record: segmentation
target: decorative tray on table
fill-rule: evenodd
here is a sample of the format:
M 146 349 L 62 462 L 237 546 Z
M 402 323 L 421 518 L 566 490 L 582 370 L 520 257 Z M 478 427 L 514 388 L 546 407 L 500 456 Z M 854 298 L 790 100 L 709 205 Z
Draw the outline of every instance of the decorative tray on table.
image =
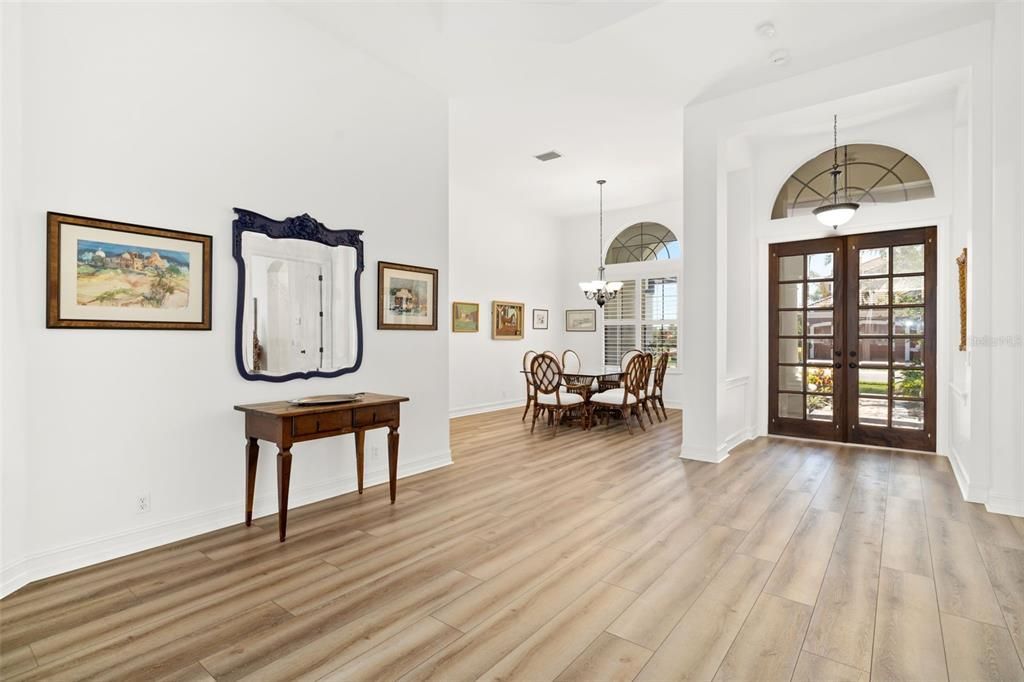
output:
M 297 406 L 312 406 L 338 404 L 352 402 L 356 401 L 362 398 L 365 393 L 360 393 L 350 394 L 336 394 L 312 396 L 293 399 L 287 401 L 291 404 Z

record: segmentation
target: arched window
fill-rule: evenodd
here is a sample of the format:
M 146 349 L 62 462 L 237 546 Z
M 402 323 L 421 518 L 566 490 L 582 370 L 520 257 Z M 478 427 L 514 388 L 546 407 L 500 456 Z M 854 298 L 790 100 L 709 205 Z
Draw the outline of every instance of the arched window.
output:
M 603 307 L 604 330 L 604 360 L 606 365 L 619 365 L 623 353 L 634 348 L 640 348 L 653 354 L 669 353 L 669 368 L 677 368 L 679 299 L 678 280 L 679 263 L 666 262 L 680 257 L 679 243 L 673 232 L 664 225 L 654 222 L 640 222 L 632 225 L 621 231 L 609 246 L 605 259 L 606 266 L 639 262 L 644 264 L 623 269 L 610 268 L 607 279 L 623 282 L 618 296 Z
M 654 222 L 640 222 L 626 228 L 618 234 L 609 246 L 605 260 L 606 265 L 669 259 L 679 257 L 680 253 L 677 238 L 671 230 L 662 224 Z
M 901 150 L 883 145 L 867 144 L 851 144 L 839 150 L 840 175 L 839 182 L 839 202 L 847 200 L 859 203 L 894 203 L 934 197 L 934 190 L 928 173 L 918 161 Z M 809 214 L 820 205 L 831 202 L 833 151 L 829 149 L 805 163 L 787 179 L 778 193 L 772 212 L 772 220 Z M 844 195 L 844 186 L 849 188 Z

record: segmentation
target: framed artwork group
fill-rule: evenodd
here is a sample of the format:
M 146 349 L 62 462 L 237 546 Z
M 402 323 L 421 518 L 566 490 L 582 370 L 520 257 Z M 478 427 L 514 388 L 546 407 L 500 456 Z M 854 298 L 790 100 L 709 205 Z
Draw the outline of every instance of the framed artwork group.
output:
M 81 328 L 211 330 L 212 236 L 188 232 L 51 212 L 47 213 L 47 299 L 46 322 L 48 328 Z M 438 317 L 438 269 L 382 261 L 378 262 L 378 330 L 436 330 Z M 491 306 L 491 339 L 516 340 L 524 338 L 526 307 L 522 302 L 494 300 Z M 452 333 L 474 333 L 480 331 L 480 303 L 455 300 L 452 304 Z M 596 309 L 565 310 L 565 331 L 596 332 Z M 534 308 L 531 315 L 532 330 L 549 330 L 549 309 Z
M 497 340 L 518 340 L 524 338 L 526 304 L 519 302 L 494 300 L 491 307 L 491 338 Z M 478 332 L 480 323 L 480 306 L 477 302 L 456 301 L 452 302 L 452 333 Z M 596 309 L 581 309 L 579 310 L 566 310 L 565 327 L 566 331 L 579 332 L 596 332 Z M 549 330 L 549 309 L 535 308 L 532 311 L 532 330 Z

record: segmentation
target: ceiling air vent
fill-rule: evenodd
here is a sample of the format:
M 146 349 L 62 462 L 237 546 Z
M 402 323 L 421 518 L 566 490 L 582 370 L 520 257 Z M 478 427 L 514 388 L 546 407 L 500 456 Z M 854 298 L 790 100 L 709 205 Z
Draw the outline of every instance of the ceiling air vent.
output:
M 563 156 L 560 153 L 554 150 L 552 150 L 535 156 L 535 158 L 540 161 L 545 162 L 560 158 Z

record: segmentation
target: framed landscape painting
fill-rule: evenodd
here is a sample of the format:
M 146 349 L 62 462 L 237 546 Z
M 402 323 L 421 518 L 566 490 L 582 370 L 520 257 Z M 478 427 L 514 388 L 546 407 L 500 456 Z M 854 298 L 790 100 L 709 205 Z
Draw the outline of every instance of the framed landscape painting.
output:
M 47 212 L 47 328 L 89 328 L 211 330 L 212 236 L 57 213 Z
M 525 304 L 516 302 L 498 301 L 492 301 L 492 338 L 500 340 L 515 340 L 523 338 L 525 309 Z
M 549 312 L 547 309 L 533 309 L 533 329 L 542 330 L 547 330 L 549 327 L 549 320 L 548 322 Z
M 452 332 L 479 332 L 479 304 L 470 302 L 453 302 L 452 307 Z
M 428 268 L 380 261 L 378 265 L 378 309 L 377 328 L 383 330 L 437 330 L 437 309 L 438 269 Z
M 575 310 L 566 310 L 565 317 L 565 328 L 567 332 L 596 332 L 596 311 L 593 309 L 577 309 Z

